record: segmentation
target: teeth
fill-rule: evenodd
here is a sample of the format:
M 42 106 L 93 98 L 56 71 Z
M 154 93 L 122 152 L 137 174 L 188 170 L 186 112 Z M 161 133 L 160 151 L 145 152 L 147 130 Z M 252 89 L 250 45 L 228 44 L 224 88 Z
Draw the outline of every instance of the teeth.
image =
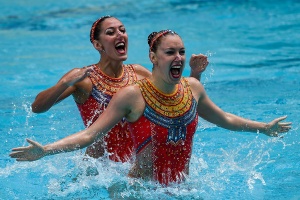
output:
M 172 66 L 172 68 L 176 68 L 177 69 L 182 67 L 180 66 Z
M 125 43 L 121 42 L 122 43 L 118 43 L 116 46 L 116 47 L 120 47 L 125 46 Z

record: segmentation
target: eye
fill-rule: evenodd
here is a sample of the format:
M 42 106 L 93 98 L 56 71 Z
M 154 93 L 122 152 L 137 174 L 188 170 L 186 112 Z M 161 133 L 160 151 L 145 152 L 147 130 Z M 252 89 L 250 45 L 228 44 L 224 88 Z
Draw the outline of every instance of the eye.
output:
M 119 31 L 123 33 L 127 32 L 126 31 L 126 29 L 124 28 L 120 28 Z
M 106 33 L 106 35 L 113 35 L 114 33 L 114 31 L 112 30 L 107 30 Z
M 179 51 L 180 55 L 185 55 L 185 49 L 183 49 Z
M 173 55 L 174 53 L 174 51 L 172 50 L 167 50 L 165 53 L 168 55 Z

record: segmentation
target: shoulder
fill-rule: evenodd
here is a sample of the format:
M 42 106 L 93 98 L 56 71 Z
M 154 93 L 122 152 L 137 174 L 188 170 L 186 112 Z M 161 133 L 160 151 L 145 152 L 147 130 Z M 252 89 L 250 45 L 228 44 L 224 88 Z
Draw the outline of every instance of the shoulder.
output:
M 136 75 L 137 73 L 138 80 L 148 77 L 152 76 L 151 75 L 151 73 L 148 69 L 141 65 L 137 64 L 132 64 L 130 65 L 134 68 Z
M 205 95 L 205 91 L 204 87 L 201 83 L 200 81 L 195 78 L 191 77 L 187 77 L 185 78 L 189 84 L 192 91 L 193 95 L 195 99 L 199 99 L 200 97 Z
M 132 84 L 134 85 L 130 85 L 123 88 L 118 91 L 117 92 L 113 97 L 114 99 L 114 97 L 120 100 L 121 101 L 125 101 L 129 100 L 130 101 L 138 98 L 141 97 L 141 94 L 139 86 L 136 84 Z
M 91 71 L 93 70 L 93 66 L 84 66 L 86 67 L 78 68 L 72 68 L 74 69 L 70 70 L 74 72 L 74 79 L 78 79 L 78 81 L 74 83 L 74 87 L 75 87 L 78 93 L 82 93 L 80 92 L 86 93 L 90 93 L 92 89 L 93 85 L 93 84 L 89 76 L 87 71 Z M 80 78 L 81 77 L 83 78 Z
M 198 87 L 204 88 L 203 87 L 203 86 L 200 81 L 193 77 L 186 77 L 183 79 L 187 80 L 187 81 L 189 84 L 191 88 Z
M 120 111 L 124 111 L 125 114 L 126 112 L 126 119 L 131 122 L 136 121 L 142 114 L 144 110 L 145 106 L 144 100 L 139 87 L 137 84 L 127 86 L 119 90 L 113 97 L 108 106 L 110 107 L 114 107 L 114 109 Z

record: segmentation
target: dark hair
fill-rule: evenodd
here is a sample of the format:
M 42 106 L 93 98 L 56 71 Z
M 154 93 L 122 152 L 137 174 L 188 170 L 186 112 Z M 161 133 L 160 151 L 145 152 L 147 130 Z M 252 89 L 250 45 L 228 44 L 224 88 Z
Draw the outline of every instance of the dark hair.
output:
M 112 18 L 114 16 L 106 15 L 104 16 L 103 16 L 96 20 L 93 24 L 90 31 L 90 40 L 92 44 L 94 40 L 98 40 L 99 38 L 98 39 L 101 29 L 101 25 L 104 20 L 108 18 Z
M 170 34 L 175 35 L 173 34 L 179 35 L 176 32 L 168 29 L 166 30 L 162 30 L 158 32 L 153 32 L 148 36 L 148 40 L 149 50 L 150 51 L 156 52 L 157 48 L 157 47 L 160 43 L 161 39 L 161 36 L 165 36 Z

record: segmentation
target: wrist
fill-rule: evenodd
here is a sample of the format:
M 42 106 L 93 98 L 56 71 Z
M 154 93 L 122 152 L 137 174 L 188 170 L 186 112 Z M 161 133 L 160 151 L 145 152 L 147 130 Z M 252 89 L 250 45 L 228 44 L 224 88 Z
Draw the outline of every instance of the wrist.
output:
M 265 134 L 269 132 L 270 125 L 268 124 L 270 123 L 264 123 L 262 131 L 262 133 L 266 133 Z
M 43 145 L 44 155 L 42 156 L 46 156 L 53 155 L 59 153 L 59 150 L 56 150 L 51 147 L 51 145 L 45 145 L 44 147 Z
M 203 72 L 199 72 L 191 70 L 190 75 L 190 77 L 195 77 L 193 78 L 199 79 L 201 77 L 202 73 Z

